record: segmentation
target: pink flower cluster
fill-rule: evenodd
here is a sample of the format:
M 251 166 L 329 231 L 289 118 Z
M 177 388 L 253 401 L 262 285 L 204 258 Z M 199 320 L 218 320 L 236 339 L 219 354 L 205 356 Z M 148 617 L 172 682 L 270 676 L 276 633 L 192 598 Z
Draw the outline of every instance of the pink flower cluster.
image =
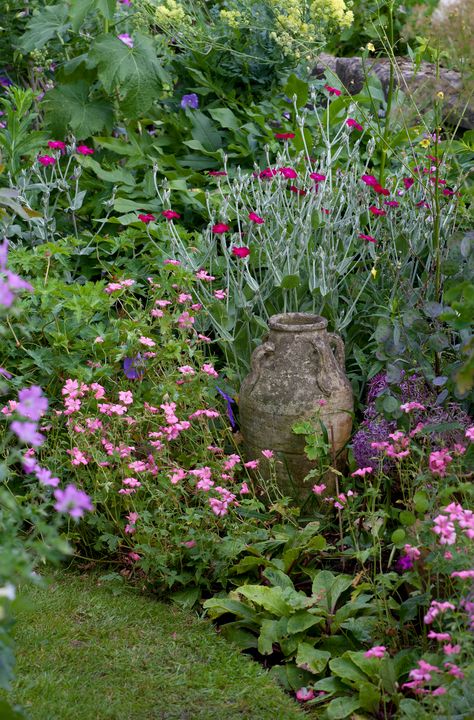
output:
M 474 539 L 474 512 L 470 510 L 466 510 L 459 504 L 454 502 L 444 508 L 440 514 L 433 520 L 433 532 L 439 536 L 439 543 L 442 545 L 454 545 L 457 539 L 457 534 L 455 524 L 456 522 L 459 527 L 470 541 Z
M 390 443 L 385 441 L 379 442 L 372 442 L 371 447 L 375 449 L 384 451 L 388 457 L 395 459 L 401 459 L 408 456 L 410 453 L 409 446 L 410 442 L 410 438 L 406 436 L 404 432 L 399 430 L 387 436 L 393 441 Z
M 135 280 L 131 279 L 126 279 L 116 282 L 109 283 L 104 289 L 107 294 L 111 294 L 132 286 L 135 284 Z

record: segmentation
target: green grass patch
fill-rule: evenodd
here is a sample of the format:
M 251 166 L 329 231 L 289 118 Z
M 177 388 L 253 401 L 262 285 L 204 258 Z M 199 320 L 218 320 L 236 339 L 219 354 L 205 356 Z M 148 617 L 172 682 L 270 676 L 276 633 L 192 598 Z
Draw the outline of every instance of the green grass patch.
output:
M 292 699 L 283 692 L 257 663 L 244 656 L 217 634 L 209 623 L 179 609 L 140 595 L 132 589 L 121 589 L 117 595 L 95 577 L 61 574 L 55 576 L 50 587 L 30 589 L 18 608 L 15 635 L 17 645 L 17 680 L 10 699 L 26 708 L 33 720 L 294 720 L 305 716 Z

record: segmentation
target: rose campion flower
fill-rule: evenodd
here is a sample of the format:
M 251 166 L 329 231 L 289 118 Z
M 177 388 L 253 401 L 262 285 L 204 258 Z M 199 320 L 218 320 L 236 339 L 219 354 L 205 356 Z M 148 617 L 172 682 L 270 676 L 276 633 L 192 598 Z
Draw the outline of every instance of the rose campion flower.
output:
M 44 166 L 46 167 L 52 165 L 56 164 L 56 159 L 51 156 L 45 155 L 43 156 L 38 156 L 38 162 Z
M 352 128 L 360 132 L 361 132 L 363 131 L 363 127 L 356 120 L 352 118 L 349 118 L 346 120 L 346 124 L 349 128 L 353 129 Z
M 278 170 L 278 171 L 284 178 L 289 179 L 293 179 L 297 178 L 297 173 L 293 168 L 289 167 L 283 167 Z
M 314 172 L 312 173 L 310 173 L 309 177 L 318 183 L 319 182 L 326 180 L 326 175 Z
M 178 219 L 182 216 L 177 212 L 170 209 L 168 210 L 162 211 L 162 216 L 163 216 L 168 220 Z
M 218 223 L 212 226 L 212 232 L 215 234 L 223 234 L 229 231 L 230 230 L 230 226 L 224 223 Z
M 85 145 L 78 145 L 76 148 L 76 152 L 82 155 L 90 155 L 94 154 L 95 150 Z
M 150 213 L 146 213 L 148 214 L 139 214 L 138 217 L 139 220 L 144 223 L 147 224 L 153 221 L 156 219 L 154 215 Z
M 199 105 L 199 99 L 196 93 L 193 93 L 183 95 L 180 104 L 182 109 L 190 108 L 193 109 L 198 109 Z
M 52 149 L 58 149 L 62 151 L 65 150 L 66 146 L 65 142 L 61 141 L 54 141 L 52 140 L 47 143 L 49 148 Z
M 236 257 L 240 258 L 244 258 L 250 255 L 250 249 L 246 247 L 233 247 L 232 250 L 232 254 Z
M 340 96 L 341 94 L 341 90 L 338 89 L 331 86 L 325 83 L 324 88 L 330 95 Z
M 295 137 L 295 133 L 291 132 L 286 132 L 284 133 L 275 133 L 274 137 L 278 140 L 289 140 L 294 138 Z
M 376 238 L 370 235 L 362 234 L 364 233 L 359 233 L 359 235 L 358 237 L 372 243 L 376 243 L 377 242 Z
M 259 225 L 265 223 L 264 219 L 254 212 L 253 211 L 249 213 L 248 218 L 254 223 Z
M 369 207 L 369 211 L 373 214 L 377 216 L 384 216 L 387 214 L 386 211 L 383 210 L 373 205 Z

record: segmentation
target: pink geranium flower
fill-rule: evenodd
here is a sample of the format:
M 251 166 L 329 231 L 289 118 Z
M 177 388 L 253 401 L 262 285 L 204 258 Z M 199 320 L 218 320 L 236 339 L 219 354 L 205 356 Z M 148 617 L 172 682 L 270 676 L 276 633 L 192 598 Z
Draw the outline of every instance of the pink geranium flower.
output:
M 383 658 L 386 652 L 386 647 L 384 646 L 375 646 L 370 649 L 364 653 L 364 657 L 369 658 L 379 658 L 377 659 Z
M 271 459 L 274 457 L 274 453 L 272 450 L 266 449 L 264 450 L 262 450 L 262 454 L 265 458 L 270 459 Z
M 361 477 L 365 477 L 365 475 L 370 473 L 373 472 L 373 468 L 371 466 L 367 466 L 369 467 L 360 468 L 353 472 L 351 476 L 354 477 L 360 476 Z
M 322 495 L 322 494 L 326 488 L 326 485 L 323 483 L 319 484 L 315 484 L 312 489 L 313 493 L 314 493 L 319 496 Z

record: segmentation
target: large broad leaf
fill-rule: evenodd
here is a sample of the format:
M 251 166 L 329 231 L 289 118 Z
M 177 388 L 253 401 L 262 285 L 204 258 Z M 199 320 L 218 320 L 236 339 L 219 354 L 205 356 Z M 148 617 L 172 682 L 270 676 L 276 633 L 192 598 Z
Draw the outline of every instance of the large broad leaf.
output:
M 353 697 L 349 697 L 339 697 L 332 700 L 326 710 L 326 715 L 329 720 L 341 720 L 350 716 L 354 711 L 360 707 L 360 703 L 358 699 Z
M 283 597 L 283 590 L 279 587 L 270 587 L 258 585 L 246 585 L 238 588 L 238 593 L 242 595 L 252 602 L 263 607 L 266 611 L 278 616 L 289 616 L 292 611 L 291 606 L 287 603 Z
M 20 39 L 19 47 L 23 52 L 27 53 L 42 48 L 49 41 L 59 35 L 61 36 L 66 32 L 70 25 L 68 21 L 68 8 L 66 3 L 60 3 L 62 4 L 46 6 L 33 15 L 27 26 L 26 32 Z
M 309 93 L 309 87 L 307 83 L 298 78 L 295 74 L 291 74 L 284 89 L 284 91 L 293 104 L 293 97 L 296 96 L 296 101 L 298 109 L 305 106 L 308 101 Z
M 220 133 L 215 128 L 210 119 L 203 113 L 198 110 L 194 111 L 193 112 L 191 117 L 193 126 L 192 133 L 192 137 L 200 143 L 207 152 L 217 152 L 222 146 L 222 141 Z
M 300 610 L 289 618 L 287 628 L 289 634 L 296 634 L 305 631 L 311 627 L 324 622 L 324 618 L 313 614 L 306 610 Z
M 331 673 L 341 678 L 350 684 L 355 684 L 357 685 L 361 682 L 367 682 L 369 678 L 365 672 L 358 668 L 350 658 L 346 652 L 342 657 L 338 657 L 331 660 L 330 665 Z
M 208 612 L 209 616 L 214 619 L 226 613 L 231 613 L 243 619 L 252 621 L 256 618 L 256 614 L 254 610 L 243 603 L 229 598 L 218 598 L 216 597 L 206 600 L 203 606 Z
M 315 674 L 319 674 L 324 671 L 331 656 L 329 652 L 317 649 L 308 643 L 299 643 L 296 659 L 296 663 L 299 668 L 306 670 Z
M 91 169 L 96 174 L 99 179 L 116 184 L 122 184 L 132 186 L 136 184 L 135 176 L 124 168 L 118 167 L 112 170 L 104 170 L 99 163 L 89 156 L 81 157 L 79 162 L 84 167 Z
M 353 577 L 346 575 L 335 575 L 329 571 L 323 570 L 318 573 L 313 580 L 312 593 L 318 600 L 318 604 L 329 612 L 333 612 L 336 606 L 338 600 L 342 593 L 350 587 L 353 581 Z
M 169 80 L 168 76 L 159 61 L 152 40 L 137 33 L 134 37 L 134 45 L 131 49 L 117 38 L 110 35 L 99 37 L 92 46 L 89 55 L 89 67 L 97 67 L 99 79 L 108 93 L 119 92 L 121 109 L 125 115 L 131 118 L 142 116 L 151 106 L 161 88 L 163 83 Z
M 273 645 L 280 642 L 282 636 L 284 636 L 286 632 L 287 618 L 282 618 L 279 620 L 273 620 L 267 619 L 263 620 L 260 633 L 258 640 L 258 650 L 261 655 L 269 655 L 273 653 Z
M 72 29 L 76 32 L 79 30 L 85 18 L 90 11 L 97 12 L 110 21 L 113 17 L 116 6 L 116 0 L 73 0 L 70 10 L 70 18 L 72 25 Z
M 90 86 L 82 80 L 69 85 L 60 85 L 47 92 L 44 101 L 47 125 L 59 136 L 64 135 L 69 126 L 77 138 L 86 138 L 95 133 L 104 129 L 111 130 L 113 119 L 113 109 L 106 99 L 90 99 Z

